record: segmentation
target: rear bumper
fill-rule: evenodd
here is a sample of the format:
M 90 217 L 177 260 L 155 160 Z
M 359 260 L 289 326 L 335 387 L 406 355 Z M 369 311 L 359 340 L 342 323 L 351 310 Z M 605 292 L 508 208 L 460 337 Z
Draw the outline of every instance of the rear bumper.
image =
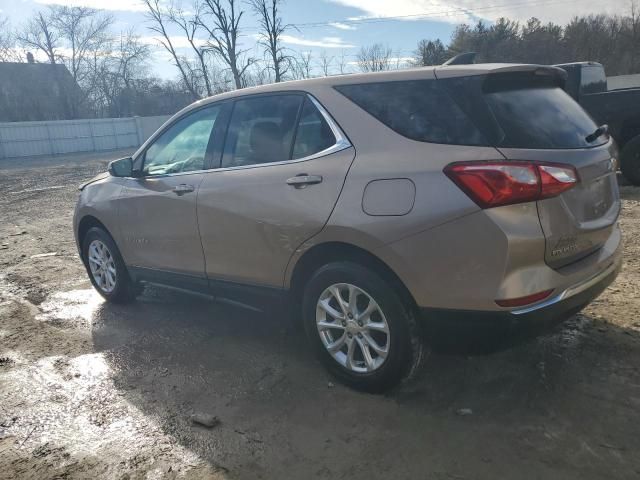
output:
M 525 337 L 538 333 L 576 314 L 603 292 L 615 279 L 621 268 L 621 262 L 619 256 L 613 262 L 595 275 L 554 295 L 552 298 L 529 307 L 506 311 L 481 311 L 429 308 L 421 308 L 421 315 L 427 334 L 438 343 L 449 345 L 467 343 L 476 339 L 487 337 L 493 341 L 514 340 L 521 335 Z

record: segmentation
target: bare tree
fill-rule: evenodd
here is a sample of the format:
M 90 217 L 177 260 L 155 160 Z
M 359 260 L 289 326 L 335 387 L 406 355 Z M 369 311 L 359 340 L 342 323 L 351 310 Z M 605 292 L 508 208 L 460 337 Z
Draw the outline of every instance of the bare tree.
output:
M 21 56 L 16 49 L 15 33 L 11 30 L 8 19 L 0 16 L 0 62 L 17 62 L 21 61 Z
M 271 78 L 269 69 L 265 68 L 264 67 L 261 62 L 255 62 L 247 72 L 245 79 L 246 86 L 255 86 L 273 83 Z
M 341 75 L 345 74 L 346 72 L 347 64 L 346 57 L 347 57 L 344 50 L 341 50 L 341 52 L 338 61 L 338 68 Z
M 168 11 L 168 16 L 171 22 L 181 29 L 195 54 L 197 58 L 201 76 L 204 83 L 207 97 L 212 95 L 211 81 L 210 81 L 205 48 L 196 38 L 200 25 L 198 21 L 202 7 L 200 3 L 194 3 L 194 14 L 192 18 L 188 18 L 182 8 L 171 6 Z M 188 65 L 187 70 L 193 70 Z
M 289 25 L 283 24 L 279 9 L 284 0 L 249 0 L 252 7 L 258 18 L 259 24 L 261 28 L 260 43 L 265 47 L 265 52 L 270 59 L 271 66 L 274 72 L 274 78 L 275 82 L 280 82 L 286 74 L 291 63 L 289 56 L 285 55 L 283 46 L 281 42 L 282 36 L 287 29 Z
M 62 57 L 75 81 L 80 83 L 88 73 L 85 67 L 88 60 L 93 52 L 101 50 L 110 39 L 108 31 L 113 22 L 113 17 L 101 13 L 93 9 L 81 7 L 51 6 L 51 21 L 60 38 L 67 46 L 68 54 Z
M 18 42 L 25 48 L 42 52 L 46 57 L 49 63 L 53 64 L 57 63 L 61 59 L 58 52 L 61 46 L 61 42 L 60 35 L 53 25 L 53 21 L 50 11 L 47 15 L 40 11 L 30 20 L 27 23 L 17 37 Z
M 94 77 L 91 73 L 92 59 L 105 53 L 105 47 L 110 41 L 108 30 L 113 21 L 112 17 L 89 8 L 58 6 L 50 6 L 46 12 L 40 11 L 27 23 L 17 37 L 20 44 L 27 49 L 34 49 L 43 53 L 50 64 L 65 64 L 74 81 L 73 85 L 67 82 L 59 69 L 52 69 L 53 79 L 59 86 L 61 104 L 67 118 L 77 118 L 80 112 L 80 107 L 86 99 L 86 94 L 92 90 Z
M 312 77 L 311 70 L 312 61 L 311 63 L 312 56 L 310 50 L 305 52 L 299 52 L 297 56 L 290 58 L 291 65 L 290 70 L 292 71 L 294 79 L 307 79 Z
M 119 78 L 121 78 L 123 83 L 126 88 L 130 88 L 134 80 L 138 77 L 144 76 L 148 60 L 150 59 L 151 51 L 149 46 L 141 41 L 139 36 L 135 34 L 133 29 L 130 29 L 125 35 L 121 35 L 118 48 L 115 56 L 117 63 L 116 71 Z
M 125 114 L 131 114 L 130 102 L 126 99 L 127 93 L 136 88 L 136 81 L 146 76 L 145 67 L 150 55 L 149 46 L 141 42 L 139 38 L 131 30 L 124 34 L 118 39 L 104 46 L 102 51 L 95 52 L 90 62 L 90 68 L 92 80 L 87 89 L 87 94 L 91 100 L 90 105 L 95 115 L 100 116 L 106 114 L 119 117 Z
M 243 76 L 250 65 L 254 63 L 255 59 L 246 56 L 247 50 L 239 49 L 238 40 L 240 33 L 240 21 L 245 11 L 236 12 L 236 0 L 227 0 L 228 8 L 222 7 L 222 0 L 204 0 L 201 11 L 196 17 L 196 22 L 208 32 L 209 36 L 206 47 L 224 62 L 232 72 L 236 88 L 243 88 Z M 208 20 L 212 22 L 210 26 Z
M 629 14 L 626 19 L 623 19 L 625 34 L 625 44 L 630 45 L 636 45 L 628 50 L 627 53 L 630 58 L 626 68 L 631 71 L 636 72 L 640 70 L 640 54 L 637 47 L 640 43 L 640 15 L 638 11 L 638 4 L 636 0 L 630 0 L 629 7 Z
M 362 72 L 373 72 L 389 70 L 391 66 L 392 49 L 388 46 L 378 43 L 368 46 L 362 46 L 357 55 L 357 62 L 358 66 Z
M 324 76 L 329 76 L 331 67 L 334 60 L 333 56 L 329 57 L 326 51 L 324 50 L 319 54 L 319 59 L 320 67 L 322 71 Z
M 158 0 L 143 0 L 147 8 L 147 18 L 153 23 L 148 28 L 161 36 L 159 42 L 171 56 L 175 65 L 178 69 L 180 73 L 180 77 L 188 91 L 189 91 L 194 99 L 200 98 L 194 79 L 190 72 L 187 59 L 178 55 L 175 47 L 167 29 L 167 22 L 171 22 L 167 12 L 162 9 Z
M 401 49 L 397 49 L 395 53 L 395 55 L 392 59 L 394 62 L 394 66 L 393 68 L 397 70 L 403 67 L 403 66 L 406 62 L 406 60 L 402 55 L 402 51 Z
M 208 67 L 209 77 L 213 94 L 229 91 L 235 88 L 235 81 L 232 73 L 229 68 L 221 64 L 218 59 L 212 56 L 209 56 Z M 242 77 L 243 86 L 248 86 L 247 79 L 249 75 L 249 69 L 246 70 Z
M 96 58 L 96 67 L 94 71 L 96 76 L 97 94 L 94 100 L 94 108 L 98 108 L 103 104 L 110 116 L 133 115 L 133 97 L 137 86 L 137 82 L 145 77 L 147 63 L 151 54 L 149 46 L 141 41 L 132 29 L 125 34 L 120 36 L 120 38 L 106 56 Z

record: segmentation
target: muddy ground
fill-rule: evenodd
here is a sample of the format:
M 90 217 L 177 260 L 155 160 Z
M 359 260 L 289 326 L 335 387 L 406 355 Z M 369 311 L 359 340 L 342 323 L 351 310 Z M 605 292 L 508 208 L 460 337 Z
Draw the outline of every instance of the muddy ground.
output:
M 92 290 L 76 252 L 70 223 L 79 183 L 105 169 L 106 161 L 119 155 L 114 153 L 0 163 L 0 432 L 0 479 L 99 478 L 330 479 L 565 479 L 640 478 L 640 188 L 622 186 L 624 204 L 621 221 L 625 236 L 625 266 L 617 281 L 585 311 L 549 333 L 501 352 L 488 355 L 433 355 L 418 378 L 385 396 L 364 395 L 334 383 L 308 353 L 301 331 L 273 312 L 258 313 L 174 292 L 149 288 L 132 306 L 109 306 Z M 193 424 L 191 417 L 194 413 L 216 415 L 221 423 L 210 430 Z

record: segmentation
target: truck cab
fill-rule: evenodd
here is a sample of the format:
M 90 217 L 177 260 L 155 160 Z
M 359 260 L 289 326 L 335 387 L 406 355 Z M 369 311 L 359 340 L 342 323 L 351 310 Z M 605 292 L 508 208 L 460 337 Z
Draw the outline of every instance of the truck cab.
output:
M 604 68 L 600 63 L 594 62 L 577 62 L 573 63 L 555 65 L 561 68 L 567 72 L 567 78 L 565 86 L 565 91 L 576 100 L 580 103 L 580 98 L 587 95 L 605 92 L 608 90 L 607 79 Z
M 567 72 L 565 89 L 594 119 L 598 125 L 606 124 L 609 128 L 609 132 L 615 140 L 620 150 L 619 155 L 620 167 L 626 179 L 635 185 L 640 185 L 640 87 L 609 90 L 605 70 L 602 64 L 595 62 L 577 62 L 565 64 L 555 65 Z

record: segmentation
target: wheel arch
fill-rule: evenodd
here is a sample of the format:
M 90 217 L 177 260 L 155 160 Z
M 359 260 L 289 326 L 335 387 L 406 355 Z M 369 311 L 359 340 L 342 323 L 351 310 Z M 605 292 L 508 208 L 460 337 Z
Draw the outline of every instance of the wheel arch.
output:
M 616 138 L 621 149 L 628 143 L 640 136 L 640 114 L 632 117 L 625 119 L 620 127 L 619 138 Z
M 82 246 L 84 241 L 85 236 L 90 229 L 95 227 L 103 229 L 108 234 L 113 238 L 113 236 L 107 227 L 99 220 L 93 215 L 87 214 L 78 222 L 77 236 L 80 255 L 82 260 L 85 261 L 84 254 Z
M 292 270 L 288 285 L 294 299 L 300 300 L 306 283 L 314 272 L 323 265 L 331 262 L 342 261 L 350 261 L 372 269 L 391 284 L 396 290 L 403 300 L 407 301 L 412 307 L 418 308 L 413 296 L 405 284 L 389 265 L 378 257 L 363 248 L 345 242 L 331 241 L 315 245 L 307 250 L 297 261 Z

